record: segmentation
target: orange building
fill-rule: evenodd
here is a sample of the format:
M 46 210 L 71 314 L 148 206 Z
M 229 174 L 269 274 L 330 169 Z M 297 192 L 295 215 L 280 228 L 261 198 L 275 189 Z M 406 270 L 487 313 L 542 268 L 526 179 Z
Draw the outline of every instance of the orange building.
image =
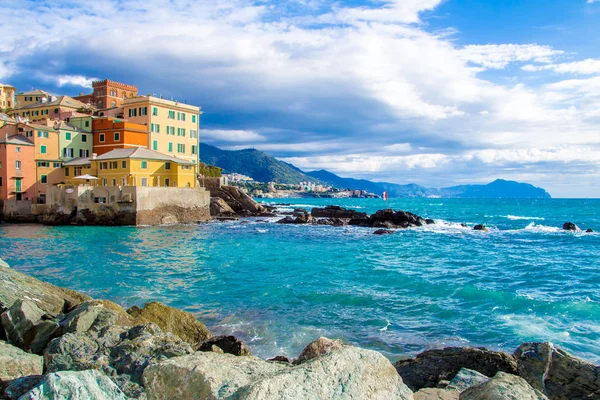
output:
M 98 109 L 106 109 L 110 108 L 121 107 L 125 99 L 136 96 L 138 91 L 138 86 L 129 85 L 105 79 L 105 80 L 92 82 L 93 93 L 85 95 L 82 93 L 78 96 L 73 98 L 87 104 L 91 104 Z
M 23 135 L 9 136 L 5 133 L 0 139 L 0 199 L 9 200 L 32 200 L 35 196 L 36 173 L 35 162 L 35 147 L 34 143 Z
M 93 153 L 101 155 L 115 149 L 119 149 L 136 148 L 140 147 L 147 148 L 148 144 L 148 133 L 147 126 L 129 122 L 119 119 L 107 118 L 94 118 L 92 121 L 93 143 Z

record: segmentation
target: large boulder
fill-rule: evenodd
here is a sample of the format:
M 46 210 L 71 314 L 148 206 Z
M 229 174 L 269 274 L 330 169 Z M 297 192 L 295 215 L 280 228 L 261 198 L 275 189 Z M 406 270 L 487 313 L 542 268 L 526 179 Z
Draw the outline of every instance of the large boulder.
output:
M 30 375 L 19 378 L 6 382 L 6 386 L 3 393 L 6 399 L 11 400 L 17 400 L 24 394 L 39 384 L 40 384 L 44 377 L 43 375 Z
M 109 363 L 107 356 L 99 346 L 96 340 L 89 335 L 84 333 L 68 333 L 51 341 L 44 353 L 44 363 L 48 372 L 55 372 L 69 370 L 75 371 L 93 369 L 101 369 Z
M 178 399 L 182 400 L 231 398 L 239 388 L 246 386 L 256 380 L 260 380 L 289 368 L 279 363 L 270 363 L 252 356 L 246 357 L 237 357 L 231 354 L 222 354 L 211 352 L 198 352 L 191 355 L 171 359 L 149 367 L 144 371 L 143 378 L 144 385 L 149 400 L 157 399 Z
M 211 197 L 210 206 L 210 212 L 211 216 L 216 217 L 223 216 L 230 217 L 236 215 L 235 211 L 228 205 L 226 201 L 221 198 Z
M 395 364 L 396 369 L 407 385 L 414 391 L 427 387 L 436 387 L 441 380 L 450 380 L 459 372 L 462 367 L 477 371 L 489 377 L 493 376 L 499 371 L 517 374 L 517 362 L 510 354 L 488 350 L 484 348 L 462 347 L 450 347 L 448 348 L 425 351 L 413 359 L 401 360 Z
M 419 216 L 406 211 L 395 211 L 391 209 L 387 209 L 383 210 L 380 210 L 369 217 L 368 224 L 369 226 L 385 228 L 404 228 L 421 226 L 426 224 L 425 220 Z
M 562 229 L 568 231 L 581 231 L 581 229 L 575 224 L 571 222 L 565 222 L 563 225 Z
M 431 388 L 424 388 L 414 393 L 414 400 L 459 400 L 460 391 L 455 389 Z
M 5 332 L 8 343 L 12 344 L 26 351 L 40 354 L 53 337 L 57 336 L 59 328 L 58 322 L 51 320 L 52 316 L 47 314 L 35 301 L 26 299 L 27 300 L 18 300 L 6 311 L 0 317 L 3 328 Z
M 77 333 L 86 332 L 90 330 L 98 331 L 105 327 L 117 325 L 118 326 L 131 326 L 140 321 L 132 317 L 116 304 L 108 301 L 90 300 L 81 304 L 75 309 L 62 318 L 60 322 L 62 333 Z
M 342 348 L 343 344 L 340 340 L 332 340 L 325 337 L 320 337 L 305 347 L 298 358 L 293 362 L 296 364 L 300 364 L 304 362 L 318 357 L 329 353 L 334 350 Z
M 538 391 L 534 389 L 523 379 L 514 375 L 501 372 L 498 372 L 493 378 L 484 383 L 468 388 L 460 394 L 459 400 L 548 400 L 548 398 Z M 570 397 L 573 399 L 580 397 Z
M 86 371 L 69 371 L 47 374 L 39 384 L 19 398 L 22 400 L 51 400 L 58 399 L 81 400 L 97 399 L 110 400 L 126 400 L 127 396 L 106 376 L 97 370 L 90 370 Z
M 333 218 L 342 219 L 359 219 L 368 217 L 366 213 L 358 212 L 354 210 L 346 209 L 342 207 L 338 206 L 327 206 L 323 208 L 312 208 L 311 215 L 316 218 L 328 218 L 335 219 Z
M 195 316 L 187 312 L 167 306 L 158 302 L 151 302 L 145 304 L 143 308 L 135 306 L 127 310 L 127 313 L 136 318 L 140 318 L 149 322 L 156 323 L 163 331 L 172 333 L 190 344 L 193 349 L 197 349 L 201 343 L 212 337 L 212 335 L 205 325 L 199 322 Z
M 451 389 L 455 389 L 459 391 L 463 391 L 469 387 L 473 386 L 487 382 L 490 378 L 476 371 L 471 370 L 466 368 L 461 368 L 454 378 L 449 382 L 447 387 Z
M 46 313 L 53 316 L 69 311 L 82 302 L 91 298 L 89 296 L 55 286 L 21 273 L 9 267 L 4 261 L 0 259 L 0 310 L 8 309 L 11 306 L 18 300 L 23 300 L 28 299 L 34 302 Z
M 220 188 L 215 188 L 210 190 L 211 197 L 223 199 L 234 212 L 239 215 L 264 215 L 269 214 L 269 211 L 237 187 L 229 186 L 223 186 Z
M 42 374 L 43 369 L 43 358 L 38 355 L 27 353 L 16 347 L 0 341 L 0 380 L 5 381 L 11 380 L 25 376 Z
M 344 346 L 327 354 L 293 367 L 280 363 L 267 362 L 254 357 L 236 357 L 232 355 L 209 352 L 176 358 L 149 367 L 145 370 L 143 378 L 149 400 L 171 398 L 184 399 L 216 399 L 225 398 L 248 399 L 293 399 L 297 398 L 316 399 L 413 399 L 412 394 L 388 360 L 379 353 L 348 346 Z
M 225 353 L 230 354 L 237 356 L 251 356 L 252 354 L 250 350 L 244 342 L 234 336 L 230 335 L 223 335 L 221 336 L 213 337 L 205 341 L 199 345 L 198 350 L 204 352 L 215 351 L 214 347 L 216 346 L 220 349 Z
M 574 357 L 565 351 L 548 342 L 540 343 L 530 343 L 523 344 L 515 351 L 514 355 L 518 363 L 518 374 L 523 378 L 534 388 L 545 394 L 552 400 L 582 399 L 600 398 L 600 367 Z

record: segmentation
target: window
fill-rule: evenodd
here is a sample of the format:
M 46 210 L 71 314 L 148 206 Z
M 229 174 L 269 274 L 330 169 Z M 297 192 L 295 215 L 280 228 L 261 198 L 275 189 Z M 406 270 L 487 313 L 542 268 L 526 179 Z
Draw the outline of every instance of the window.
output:
M 114 141 L 116 142 L 120 141 L 120 136 L 119 132 L 115 132 L 114 135 Z
M 15 162 L 15 166 L 16 170 L 20 170 L 21 168 L 21 161 L 17 160 Z
M 65 167 L 65 176 L 69 176 L 69 167 Z
M 111 101 L 111 108 L 115 108 L 116 106 L 116 102 L 115 101 Z
M 66 157 L 74 157 L 74 149 L 72 148 L 63 148 L 63 156 Z
M 127 162 L 126 161 L 122 161 L 121 164 L 121 168 L 126 169 L 127 165 Z
M 143 160 L 145 161 L 141 161 L 141 169 L 147 169 L 147 161 Z
M 45 131 L 38 131 L 37 137 L 44 138 L 48 138 L 49 136 L 49 132 Z
M 196 115 L 192 115 L 192 123 L 196 123 Z
M 140 107 L 139 110 L 139 115 L 142 116 L 146 116 L 147 114 L 147 107 Z
M 18 154 L 19 153 L 21 152 L 21 147 L 17 146 L 16 145 L 15 150 Z
M 94 197 L 94 203 L 106 204 L 107 201 L 106 197 Z M 106 186 L 106 179 L 103 179 L 104 186 Z
M 197 153 L 197 147 L 196 145 L 192 145 L 191 148 L 191 153 L 192 155 L 196 155 Z
M 100 100 L 97 102 L 97 106 L 100 110 L 102 108 L 103 104 L 102 100 Z
M 61 167 L 61 163 L 55 162 L 54 164 L 53 162 L 53 167 L 55 168 L 59 168 Z
M 154 133 L 160 133 L 160 125 L 158 124 L 151 123 L 151 132 Z
M 117 161 L 113 161 L 111 162 L 110 163 L 109 168 L 112 169 L 118 169 L 118 163 Z
M 87 142 L 87 135 L 83 134 L 81 136 L 81 141 L 83 142 Z
M 165 186 L 168 187 L 170 186 L 170 180 L 169 178 L 165 178 Z
M 155 139 L 153 142 L 153 146 L 152 146 L 154 151 L 157 151 L 158 149 L 158 143 Z
M 137 115 L 137 109 L 135 108 L 131 108 L 133 109 L 129 109 L 129 117 L 136 117 Z
M 178 118 L 176 118 L 180 121 L 185 121 L 186 115 L 187 114 L 183 113 L 178 112 L 177 115 Z
M 169 110 L 168 113 L 168 119 L 175 119 L 175 111 L 173 111 Z
M 170 170 L 171 168 L 171 163 L 169 162 L 165 162 L 165 170 Z
M 170 142 L 168 144 L 168 152 L 173 152 L 173 144 L 174 143 Z
M 89 121 L 85 121 L 85 127 L 89 127 Z
M 40 161 L 37 163 L 38 167 L 49 167 L 49 162 L 41 161 Z
M 102 179 L 102 184 L 103 186 L 107 186 L 107 179 L 105 178 Z
M 74 167 L 74 176 L 78 176 L 82 175 L 82 173 L 83 167 Z
M 108 163 L 106 162 L 101 162 L 100 165 L 100 170 L 104 170 L 108 169 Z
M 43 115 L 48 115 L 49 111 L 50 110 L 47 109 L 43 110 Z
M 177 128 L 177 135 L 180 136 L 185 137 L 185 128 Z
M 26 137 L 33 137 L 33 131 L 26 131 Z
M 158 109 L 157 107 L 153 107 L 152 110 L 152 116 L 158 116 Z
M 147 178 L 141 178 L 141 186 L 147 186 Z
M 47 175 L 41 175 L 40 178 L 40 182 L 43 183 L 47 183 Z
M 3 186 L 2 183 L 2 177 L 0 177 L 0 187 Z
M 112 186 L 117 186 L 116 179 L 113 178 L 112 181 Z
M 105 140 L 105 134 L 103 133 L 102 132 L 99 136 L 99 142 L 104 142 Z
M 45 145 L 41 145 L 40 148 L 40 153 L 42 154 L 46 154 L 47 150 L 47 147 Z
M 185 144 L 178 144 L 178 153 L 185 153 Z
M 70 132 L 66 132 L 66 140 L 71 140 L 71 134 Z
M 79 157 L 89 157 L 89 150 L 85 149 L 80 149 L 79 152 Z
M 190 130 L 190 138 L 198 138 L 198 131 L 196 130 Z

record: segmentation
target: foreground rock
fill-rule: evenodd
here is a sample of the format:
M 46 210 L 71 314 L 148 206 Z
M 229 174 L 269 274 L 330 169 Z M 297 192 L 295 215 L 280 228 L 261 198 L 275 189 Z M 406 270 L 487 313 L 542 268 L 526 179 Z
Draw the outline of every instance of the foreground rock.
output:
M 146 321 L 156 323 L 163 331 L 172 333 L 190 344 L 194 350 L 198 348 L 201 343 L 212 337 L 212 335 L 205 325 L 201 323 L 190 313 L 170 307 L 158 302 L 151 302 L 145 304 L 143 308 L 135 306 L 127 310 L 127 313 L 134 317 L 142 319 Z
M 43 369 L 43 361 L 42 357 L 34 354 L 27 353 L 16 347 L 0 341 L 0 380 L 5 381 L 11 380 L 25 376 L 32 375 L 38 375 L 42 373 Z
M 487 382 L 490 378 L 476 371 L 471 370 L 466 368 L 461 368 L 455 377 L 449 382 L 447 387 L 451 389 L 455 389 L 459 391 L 463 391 L 469 387 L 473 386 Z
M 435 388 L 440 380 L 449 380 L 455 377 L 462 368 L 467 368 L 481 373 L 489 377 L 493 376 L 500 371 L 515 374 L 517 373 L 517 361 L 510 355 L 505 353 L 492 351 L 483 348 L 461 347 L 448 348 L 426 351 L 420 354 L 416 358 L 398 361 L 395 366 L 405 383 L 414 391 L 427 387 Z
M 414 400 L 459 400 L 460 391 L 453 389 L 429 388 L 424 388 L 414 393 Z
M 516 350 L 514 355 L 518 363 L 518 374 L 522 377 L 534 388 L 545 394 L 552 400 L 583 399 L 600 399 L 600 367 L 576 358 L 565 351 L 556 347 L 551 343 L 524 343 Z
M 45 376 L 40 383 L 21 397 L 20 400 L 51 400 L 58 399 L 81 400 L 99 399 L 108 400 L 126 400 L 127 396 L 106 376 L 100 372 L 95 370 L 87 371 L 67 371 L 55 373 L 51 373 Z
M 459 400 L 497 400 L 501 399 L 512 400 L 548 400 L 548 398 L 538 391 L 534 389 L 523 379 L 517 376 L 501 372 L 498 372 L 494 377 L 486 382 L 469 388 L 460 394 Z M 574 399 L 578 397 L 570 397 Z
M 223 352 L 237 356 L 250 356 L 252 355 L 250 350 L 243 341 L 239 339 L 234 336 L 228 335 L 230 336 L 225 335 L 211 338 L 205 341 L 199 345 L 198 350 L 205 352 L 215 352 L 215 346 Z
M 150 400 L 170 398 L 187 399 L 212 399 L 225 398 L 248 399 L 362 399 L 413 399 L 412 394 L 386 358 L 377 352 L 344 346 L 327 354 L 293 367 L 261 360 L 254 357 L 237 357 L 228 354 L 206 353 L 196 353 L 190 356 L 175 358 L 147 368 L 144 374 L 144 383 Z
M 59 324 L 55 321 L 51 320 L 53 316 L 48 314 L 37 305 L 39 304 L 31 300 L 17 300 L 11 307 L 0 316 L 2 324 L 8 343 L 18 347 L 26 351 L 36 353 L 41 353 L 51 339 L 55 337 L 59 328 Z
M 563 230 L 572 231 L 581 231 L 581 229 L 575 224 L 571 222 L 565 222 L 563 225 Z

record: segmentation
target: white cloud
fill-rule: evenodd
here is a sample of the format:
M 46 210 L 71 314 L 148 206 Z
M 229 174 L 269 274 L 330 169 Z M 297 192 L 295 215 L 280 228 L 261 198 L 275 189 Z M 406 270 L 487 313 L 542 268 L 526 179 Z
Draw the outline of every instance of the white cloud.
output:
M 572 74 L 590 75 L 591 74 L 600 74 L 600 59 L 585 59 L 587 60 L 564 63 L 541 65 L 533 65 L 529 64 L 522 67 L 523 70 L 530 72 L 534 72 L 548 70 L 563 74 L 567 73 Z
M 325 15 L 320 18 L 320 22 L 341 22 L 345 23 L 368 22 L 408 23 L 416 23 L 420 22 L 419 14 L 425 11 L 432 10 L 440 4 L 443 0 L 388 0 L 380 3 L 379 7 L 375 8 L 361 7 L 343 7 L 335 10 L 333 13 Z
M 205 129 L 201 131 L 203 139 L 216 140 L 228 142 L 251 142 L 264 141 L 265 137 L 253 131 L 239 130 L 227 130 L 209 129 Z
M 86 88 L 92 88 L 92 82 L 99 79 L 95 78 L 86 78 L 85 76 L 77 75 L 60 75 L 55 77 L 58 86 L 61 87 L 67 85 L 78 86 Z
M 461 51 L 461 55 L 464 60 L 482 67 L 486 69 L 503 69 L 510 64 L 516 62 L 524 62 L 533 61 L 539 63 L 548 63 L 552 62 L 553 58 L 564 53 L 563 51 L 554 49 L 549 46 L 533 44 L 490 44 L 488 45 L 467 45 Z

